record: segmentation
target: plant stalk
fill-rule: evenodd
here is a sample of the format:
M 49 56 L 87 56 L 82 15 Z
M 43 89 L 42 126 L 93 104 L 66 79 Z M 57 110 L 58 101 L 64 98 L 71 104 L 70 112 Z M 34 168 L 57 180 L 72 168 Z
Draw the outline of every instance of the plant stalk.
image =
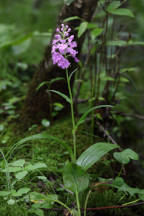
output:
M 73 148 L 74 160 L 76 160 L 76 135 L 75 124 L 74 109 L 73 100 L 71 88 L 70 84 L 70 80 L 68 75 L 68 71 L 66 68 L 66 76 L 67 80 L 68 88 L 70 99 L 71 103 L 70 101 L 71 108 L 71 112 L 72 122 L 73 129 L 72 131 L 73 139 Z
M 78 212 L 78 216 L 81 216 L 80 204 L 79 199 L 79 195 L 77 189 L 76 192 L 76 200 Z

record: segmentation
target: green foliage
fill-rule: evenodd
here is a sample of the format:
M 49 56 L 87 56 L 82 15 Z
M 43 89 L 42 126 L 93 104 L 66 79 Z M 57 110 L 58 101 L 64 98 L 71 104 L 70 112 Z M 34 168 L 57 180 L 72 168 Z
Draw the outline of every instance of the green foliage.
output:
M 88 22 L 82 22 L 79 27 L 78 32 L 78 36 L 79 38 L 83 35 L 87 28 L 88 24 Z
M 132 150 L 130 149 L 126 149 L 121 152 L 115 152 L 113 155 L 116 160 L 123 164 L 126 164 L 130 162 L 130 159 L 134 160 L 138 160 L 139 158 L 138 154 Z
M 83 152 L 77 160 L 77 164 L 80 166 L 85 170 L 89 169 L 91 166 L 99 160 L 106 154 L 110 151 L 116 148 L 118 148 L 118 145 L 116 145 L 108 143 L 97 143 L 92 145 L 84 152 Z
M 83 191 L 88 188 L 89 183 L 89 179 L 88 175 L 85 171 L 85 170 L 81 168 L 82 167 L 75 164 L 69 163 L 71 162 L 66 162 L 65 167 L 64 165 L 63 176 L 64 186 L 68 189 L 75 193 L 78 192 L 78 193 Z
M 119 8 L 121 4 L 120 1 L 115 1 L 111 3 L 107 8 L 107 10 L 110 14 L 124 16 L 128 16 L 133 18 L 134 16 L 132 12 L 131 11 L 131 10 L 124 8 Z
M 123 176 L 123 166 L 133 160 L 139 160 L 138 154 L 130 148 L 141 151 L 143 147 L 142 135 L 143 127 L 137 120 L 132 120 L 133 111 L 143 115 L 143 107 L 141 103 L 143 96 L 143 63 L 141 49 L 144 44 L 143 39 L 143 2 L 134 0 L 128 3 L 128 8 L 120 1 L 112 1 L 108 4 L 105 0 L 99 1 L 96 16 L 92 22 L 88 22 L 76 16 L 66 18 L 63 22 L 75 22 L 80 19 L 81 23 L 77 29 L 79 38 L 88 32 L 88 36 L 84 44 L 82 59 L 79 66 L 69 77 L 69 82 L 75 77 L 73 96 L 77 93 L 77 85 L 82 82 L 79 97 L 87 101 L 87 104 L 80 104 L 76 107 L 78 112 L 75 121 L 75 125 L 72 129 L 70 120 L 58 121 L 53 125 L 47 118 L 41 119 L 41 125 L 32 125 L 25 134 L 18 134 L 18 126 L 11 127 L 10 122 L 19 118 L 18 112 L 26 94 L 28 84 L 37 68 L 31 69 L 31 64 L 38 64 L 42 57 L 45 46 L 49 43 L 52 33 L 51 29 L 56 23 L 55 16 L 59 9 L 60 1 L 41 2 L 40 8 L 35 8 L 35 1 L 20 1 L 16 0 L 11 3 L 7 0 L 2 3 L 0 31 L 0 64 L 1 68 L 0 81 L 0 116 L 2 120 L 0 127 L 1 158 L 0 163 L 0 182 L 1 186 L 0 197 L 0 211 L 1 216 L 7 215 L 12 216 L 19 215 L 23 216 L 34 215 L 42 216 L 47 215 L 60 215 L 60 212 L 54 213 L 47 211 L 55 206 L 59 209 L 60 205 L 73 215 L 80 215 L 80 206 L 82 209 L 87 200 L 87 207 L 113 206 L 117 204 L 127 206 L 144 199 L 143 183 L 139 187 L 138 170 L 142 173 L 141 166 L 134 170 L 136 181 L 131 178 L 131 170 L 126 166 L 127 175 Z M 48 87 L 49 93 L 56 93 L 63 97 L 69 104 L 73 104 L 73 99 L 57 91 L 51 90 L 51 84 L 62 79 L 58 77 L 44 82 L 37 86 L 37 91 L 41 91 L 42 86 Z M 134 215 L 130 208 L 119 209 L 112 209 L 107 211 L 107 215 Z M 65 107 L 58 101 L 53 106 L 53 116 L 57 117 L 57 113 Z M 77 154 L 75 155 L 72 149 L 73 140 L 71 135 L 75 135 L 77 146 Z M 118 152 L 114 152 L 112 158 L 109 152 L 119 147 L 123 148 Z M 74 0 L 65 0 L 65 5 L 70 6 Z M 123 29 L 124 23 L 128 24 L 127 29 Z M 119 145 L 109 143 L 116 140 Z M 118 161 L 122 167 L 118 175 L 119 166 Z M 143 166 L 141 158 L 138 163 Z M 105 178 L 99 178 L 102 174 Z M 127 17 L 133 18 L 138 13 L 133 20 Z M 39 132 L 44 129 L 48 131 Z M 87 171 L 90 167 L 89 175 Z M 68 206 L 73 206 L 71 210 Z M 68 159 L 72 160 L 65 163 Z M 132 187 L 128 185 L 136 185 Z

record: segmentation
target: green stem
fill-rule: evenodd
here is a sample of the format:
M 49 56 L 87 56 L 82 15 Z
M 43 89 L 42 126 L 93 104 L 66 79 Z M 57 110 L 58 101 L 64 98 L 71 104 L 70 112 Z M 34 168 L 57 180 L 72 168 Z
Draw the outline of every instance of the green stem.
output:
M 84 216 L 86 216 L 86 210 L 88 201 L 91 191 L 92 190 L 90 190 L 87 195 L 86 198 L 84 206 Z
M 73 146 L 74 160 L 76 160 L 76 135 L 75 124 L 74 111 L 73 100 L 72 93 L 71 89 L 70 82 L 68 74 L 68 70 L 66 68 L 66 75 L 68 87 L 69 94 L 71 103 L 70 102 L 71 107 L 71 111 L 72 123 L 73 128 L 72 132 L 73 138 Z
M 78 212 L 78 216 L 81 216 L 80 204 L 79 199 L 79 195 L 77 189 L 76 192 L 76 200 Z
M 10 175 L 8 171 L 6 171 L 6 175 L 7 185 L 8 190 L 11 190 L 10 177 Z M 0 148 L 0 153 L 1 153 L 5 163 L 5 168 L 8 168 L 8 163 L 2 150 Z
M 123 163 L 121 167 L 121 168 L 118 174 L 118 177 L 120 177 L 123 169 L 124 167 Z
M 59 204 L 64 207 L 68 210 L 70 214 L 74 216 L 72 211 L 67 205 L 62 202 L 58 200 L 50 199 L 47 198 L 47 200 L 50 200 Z
M 141 199 L 137 199 L 135 200 L 127 203 L 121 204 L 124 206 L 130 205 L 135 203 L 139 201 Z

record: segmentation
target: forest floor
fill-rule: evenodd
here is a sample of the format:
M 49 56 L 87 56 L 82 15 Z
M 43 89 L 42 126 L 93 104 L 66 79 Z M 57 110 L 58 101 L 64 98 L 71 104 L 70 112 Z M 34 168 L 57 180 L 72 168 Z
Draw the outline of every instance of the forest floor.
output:
M 56 137 L 61 140 L 65 140 L 72 147 L 71 122 L 69 117 L 55 122 L 51 125 L 47 127 L 40 125 L 34 125 L 25 132 L 20 132 L 15 122 L 7 125 L 0 135 L 0 140 L 2 152 L 6 157 L 9 164 L 18 160 L 23 160 L 27 163 L 34 164 L 41 163 L 46 165 L 46 168 L 37 169 L 30 172 L 23 178 L 15 183 L 15 172 L 10 173 L 10 177 L 9 180 L 12 185 L 12 190 L 17 190 L 21 188 L 31 188 L 29 190 L 44 193 L 56 193 L 59 197 L 59 199 L 71 207 L 75 205 L 72 194 L 66 191 L 62 182 L 62 168 L 64 164 L 69 158 L 68 153 L 58 141 L 40 137 L 38 139 L 38 134 L 45 132 L 49 135 Z M 127 195 L 123 196 L 121 192 L 117 192 L 109 187 L 105 186 L 94 189 L 91 193 L 88 203 L 88 207 L 95 208 L 105 206 L 114 206 L 134 200 L 134 197 L 132 198 Z M 0 195 L 0 216 L 12 216 L 21 215 L 19 216 L 35 215 L 34 211 L 29 211 L 33 203 L 26 202 L 26 197 L 24 196 L 16 198 L 20 201 L 10 205 L 5 201 L 9 198 Z M 117 175 L 117 167 L 110 156 L 108 155 L 90 169 L 91 180 L 90 185 L 98 184 L 99 180 L 99 177 L 104 178 L 111 178 Z M 82 152 L 95 141 L 95 142 L 103 140 L 99 137 L 92 137 L 88 125 L 84 124 L 80 129 L 77 135 L 77 152 L 79 156 Z M 139 205 L 139 207 L 111 209 L 96 211 L 88 211 L 87 215 L 91 216 L 96 215 L 102 215 L 107 216 L 111 215 L 138 216 L 142 216 L 143 207 Z M 62 215 L 69 215 L 63 211 L 59 205 L 54 205 L 55 210 L 43 208 L 43 213 L 37 213 L 36 215 L 47 215 L 51 216 Z M 4 173 L 0 173 L 0 180 L 1 190 L 5 190 L 7 187 L 7 177 Z M 23 142 L 18 142 L 24 138 L 28 139 Z M 1 170 L 4 165 L 1 161 Z M 6 155 L 9 151 L 10 155 Z

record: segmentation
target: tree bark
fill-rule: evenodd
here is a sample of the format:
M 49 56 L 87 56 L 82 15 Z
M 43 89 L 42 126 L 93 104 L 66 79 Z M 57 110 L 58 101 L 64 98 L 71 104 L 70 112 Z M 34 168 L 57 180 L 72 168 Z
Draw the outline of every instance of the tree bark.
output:
M 54 93 L 51 94 L 51 98 L 46 91 L 47 87 L 45 86 L 41 87 L 37 92 L 36 89 L 39 84 L 45 81 L 49 81 L 57 77 L 61 77 L 65 78 L 65 71 L 52 64 L 51 55 L 51 45 L 47 46 L 44 57 L 40 64 L 38 69 L 35 74 L 30 85 L 28 93 L 24 104 L 21 111 L 20 118 L 24 125 L 27 126 L 33 123 L 38 123 L 41 119 L 46 118 L 51 120 L 51 105 L 56 102 L 62 103 L 65 108 L 65 112 L 68 107 L 68 105 L 65 100 L 61 97 Z M 89 21 L 91 20 L 97 5 L 98 0 L 76 0 L 68 6 L 64 5 L 59 15 L 57 24 L 58 26 L 62 23 L 64 19 L 74 16 L 78 16 L 84 20 Z M 79 26 L 81 21 L 79 20 L 74 20 L 67 23 L 72 30 L 71 34 L 74 34 L 78 45 L 78 51 L 80 56 L 80 54 L 85 35 L 78 39 L 76 33 L 75 28 Z M 67 84 L 65 80 L 61 80 L 57 81 L 51 85 L 51 89 L 56 90 L 68 95 Z M 74 61 L 70 59 L 71 61 L 71 65 L 69 68 L 69 73 L 71 73 L 77 66 Z M 73 86 L 74 76 L 71 82 Z M 55 31 L 54 32 L 51 41 L 52 41 Z

